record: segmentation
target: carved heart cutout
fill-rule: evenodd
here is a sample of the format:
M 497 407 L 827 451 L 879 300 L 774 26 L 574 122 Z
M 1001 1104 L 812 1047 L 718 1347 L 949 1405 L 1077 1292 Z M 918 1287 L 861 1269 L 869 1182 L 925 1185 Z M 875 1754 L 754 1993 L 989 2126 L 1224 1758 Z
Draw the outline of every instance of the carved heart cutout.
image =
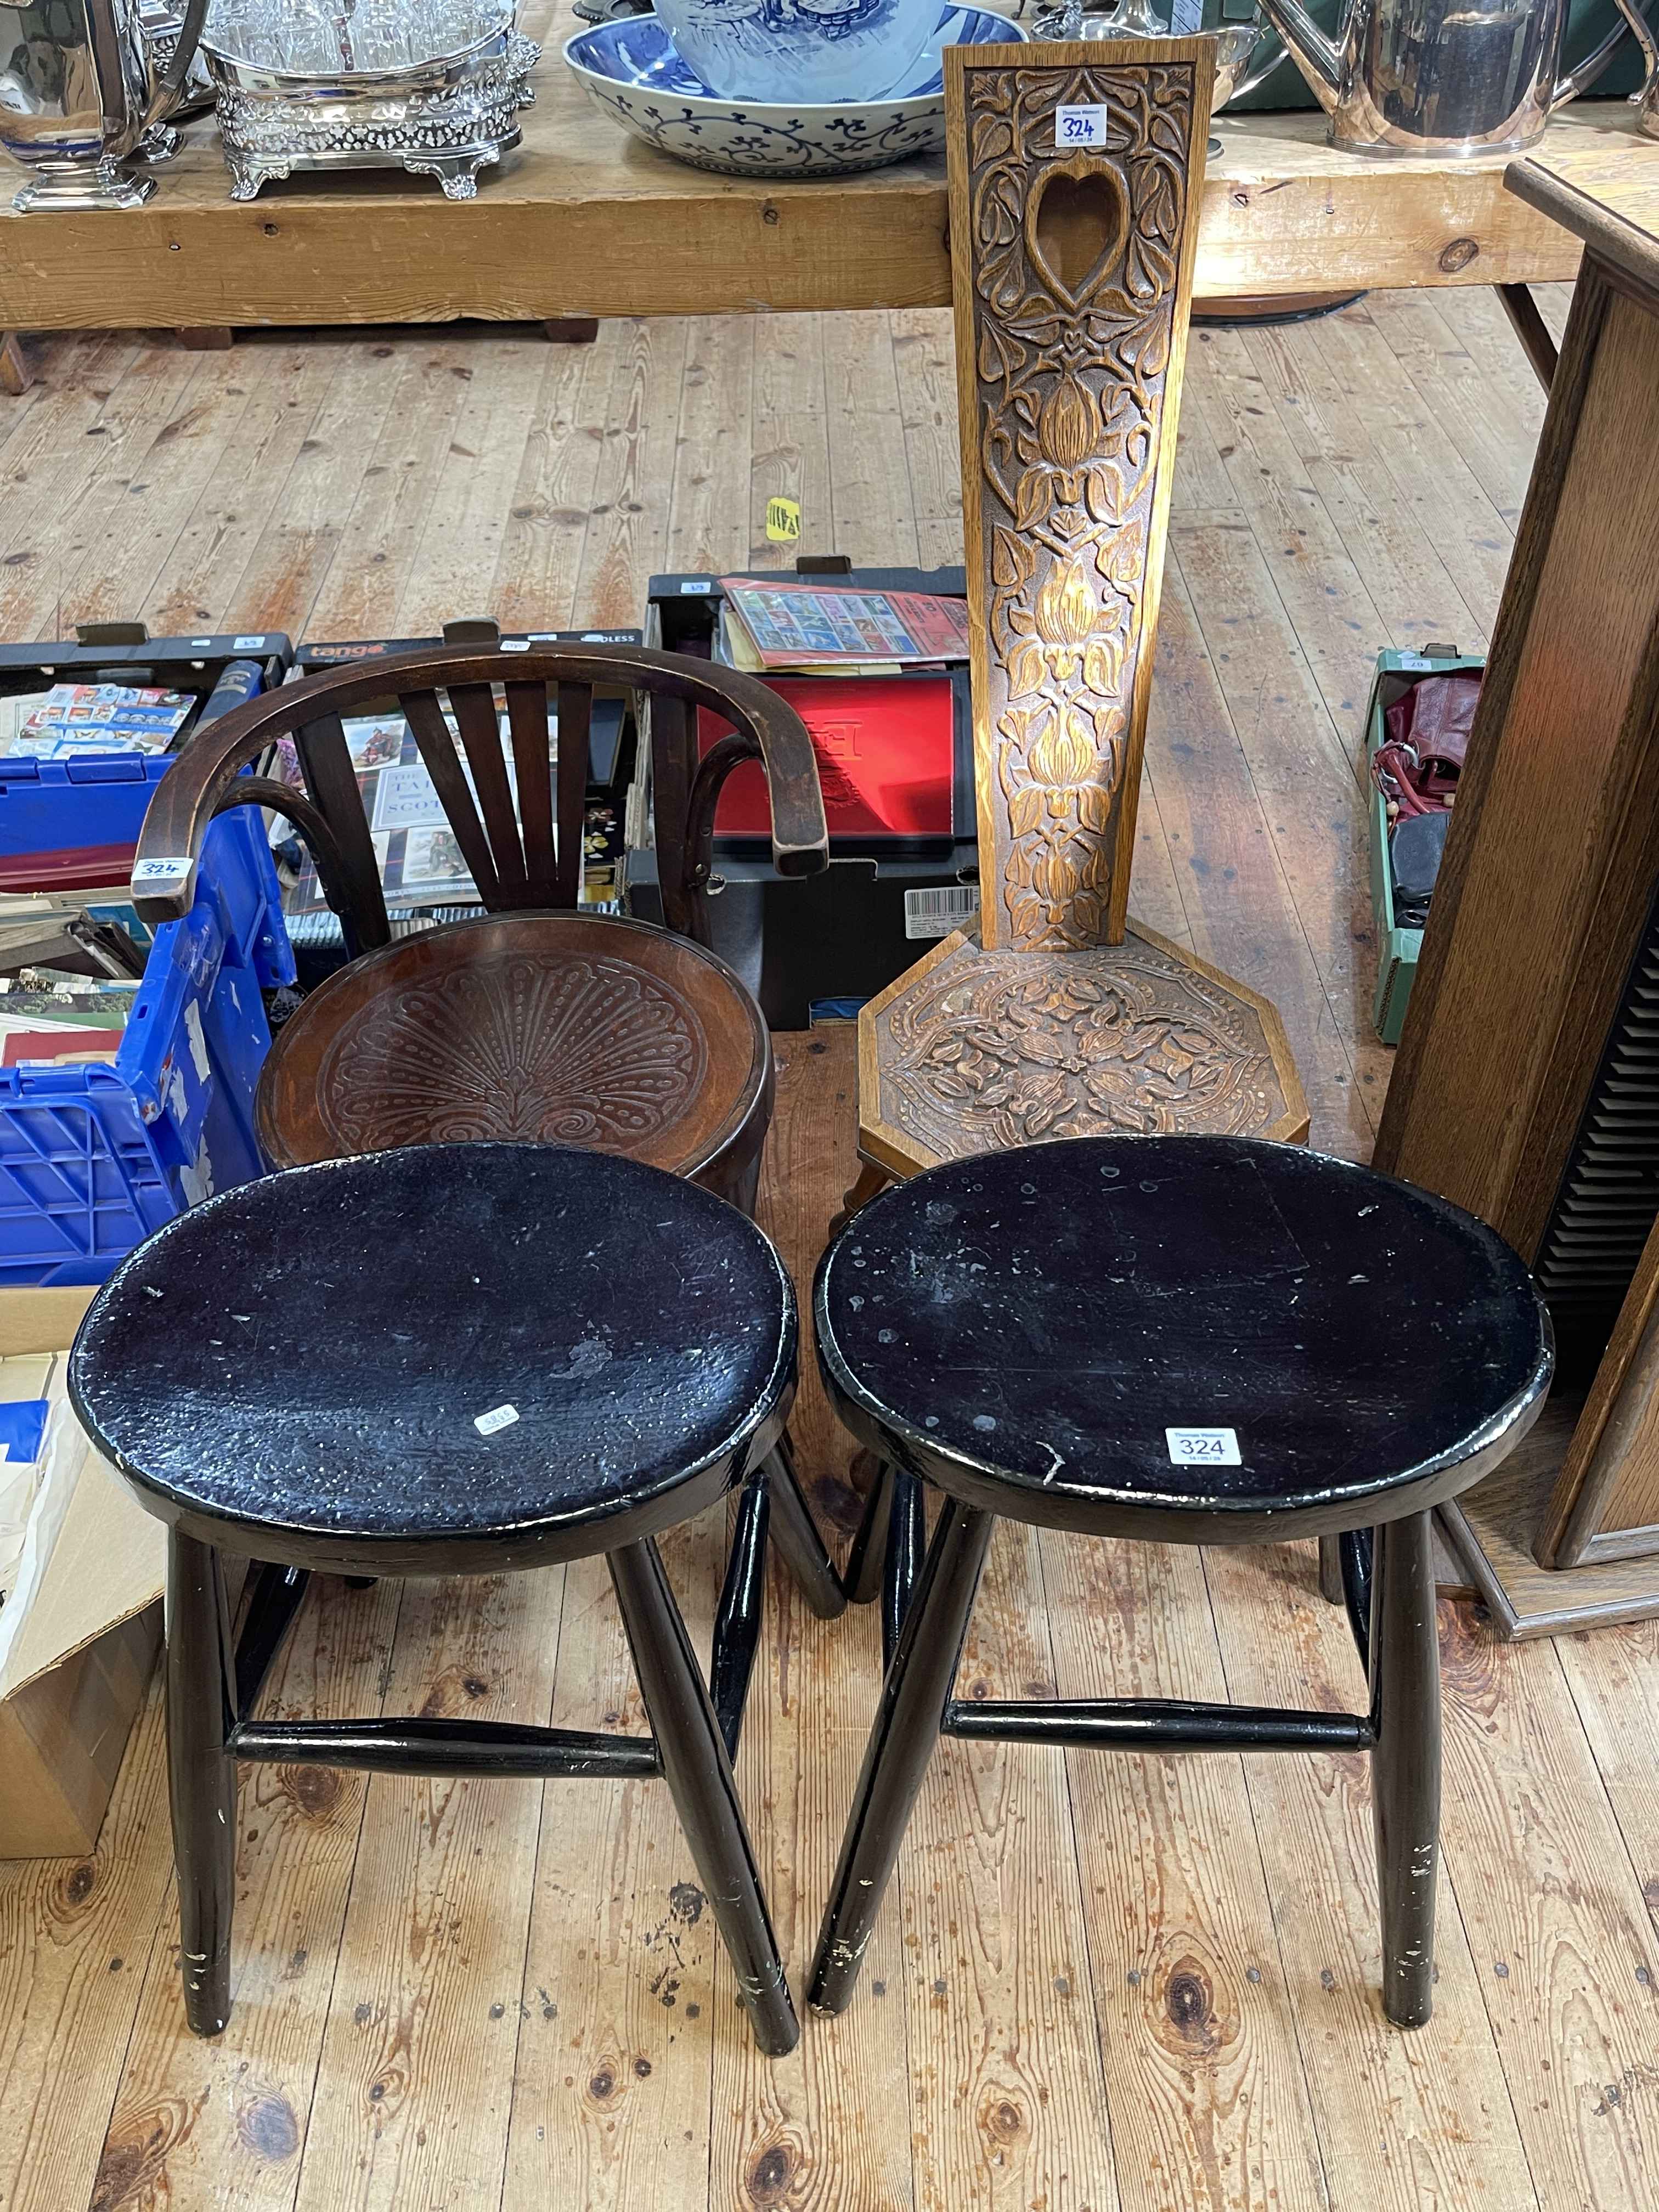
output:
M 1028 245 L 1037 271 L 1054 297 L 1073 312 L 1079 311 L 1101 283 L 1119 255 L 1127 214 L 1121 184 L 1113 167 L 1080 151 L 1048 168 L 1028 206 L 1026 222 Z

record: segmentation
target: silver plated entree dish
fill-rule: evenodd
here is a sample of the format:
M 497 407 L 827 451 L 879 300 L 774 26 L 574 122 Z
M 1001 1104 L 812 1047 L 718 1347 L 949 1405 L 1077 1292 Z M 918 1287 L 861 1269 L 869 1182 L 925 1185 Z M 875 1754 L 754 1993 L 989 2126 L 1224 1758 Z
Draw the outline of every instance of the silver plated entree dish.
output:
M 252 199 L 266 182 L 299 173 L 389 166 L 437 179 L 447 198 L 466 200 L 476 197 L 478 173 L 520 142 L 519 112 L 534 101 L 527 80 L 541 49 L 514 27 L 513 9 L 494 0 L 466 0 L 446 8 L 424 33 L 433 44 L 459 34 L 465 42 L 421 59 L 421 9 L 405 11 L 383 26 L 369 8 L 346 8 L 329 19 L 272 9 L 258 0 L 217 0 L 200 48 L 215 87 L 216 114 L 234 199 Z

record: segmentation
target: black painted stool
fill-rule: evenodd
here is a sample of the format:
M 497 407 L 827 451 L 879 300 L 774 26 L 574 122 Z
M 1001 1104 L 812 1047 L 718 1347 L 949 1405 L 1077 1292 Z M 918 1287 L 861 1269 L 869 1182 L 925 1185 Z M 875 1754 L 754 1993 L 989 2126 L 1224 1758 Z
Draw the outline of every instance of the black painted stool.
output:
M 217 1196 L 167 1225 L 123 1263 L 90 1308 L 70 1358 L 70 1392 L 82 1419 L 149 1510 L 167 1522 L 167 1741 L 187 2016 L 196 2033 L 216 2033 L 228 2018 L 237 1759 L 427 1775 L 666 1778 L 763 2049 L 787 2051 L 799 2030 L 732 1780 L 732 1763 L 759 1631 L 768 1519 L 813 1609 L 830 1616 L 845 1601 L 779 1443 L 795 1383 L 798 1324 L 790 1280 L 767 1237 L 738 1210 L 691 1182 L 620 1157 L 543 1146 L 481 1144 L 403 1149 L 287 1171 Z M 653 1735 L 642 1738 L 438 1718 L 276 1723 L 250 1717 L 262 1680 L 313 1570 L 355 1577 L 482 1574 L 538 1566 L 605 1554 Z M 741 1510 L 714 1631 L 710 1699 L 653 1540 L 742 1483 Z M 221 1550 L 262 1561 L 241 1638 L 232 1649 Z
M 1486 1474 L 1525 1434 L 1540 1408 L 1553 1366 L 1549 1322 L 1520 1260 L 1493 1232 L 1455 1206 L 1368 1170 L 1297 1148 L 1237 1139 L 1126 1137 L 1059 1141 L 952 1163 L 884 1193 L 854 1218 L 823 1259 L 814 1295 L 819 1363 L 842 1419 L 884 1463 L 847 1581 L 854 1597 L 872 1597 L 885 1529 L 886 1676 L 815 1959 L 810 2002 L 831 2013 L 847 2003 L 937 1735 L 1139 1750 L 1366 1750 L 1371 1753 L 1388 2017 L 1408 2027 L 1431 2015 L 1441 1728 L 1431 1509 Z M 1166 1700 L 956 1702 L 953 1679 L 996 1516 L 1095 1536 L 1218 1545 L 1339 1535 L 1348 1613 L 1371 1692 L 1366 1715 L 1248 1709 Z M 932 1543 L 922 1558 L 921 1482 L 945 1493 Z

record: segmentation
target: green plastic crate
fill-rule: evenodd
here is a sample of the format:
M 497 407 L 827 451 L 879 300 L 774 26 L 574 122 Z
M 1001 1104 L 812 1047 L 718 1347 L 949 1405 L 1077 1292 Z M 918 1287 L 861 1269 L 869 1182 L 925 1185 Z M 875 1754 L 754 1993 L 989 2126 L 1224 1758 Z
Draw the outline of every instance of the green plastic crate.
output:
M 1447 647 L 1434 647 L 1418 653 L 1389 649 L 1380 652 L 1366 714 L 1366 771 L 1370 824 L 1370 869 L 1374 929 L 1377 951 L 1377 974 L 1373 1001 L 1373 1024 L 1382 1042 L 1393 1046 L 1400 1040 L 1425 933 L 1395 923 L 1386 801 L 1370 775 L 1371 759 L 1386 738 L 1385 712 L 1425 676 L 1485 672 L 1485 657 L 1460 655 Z

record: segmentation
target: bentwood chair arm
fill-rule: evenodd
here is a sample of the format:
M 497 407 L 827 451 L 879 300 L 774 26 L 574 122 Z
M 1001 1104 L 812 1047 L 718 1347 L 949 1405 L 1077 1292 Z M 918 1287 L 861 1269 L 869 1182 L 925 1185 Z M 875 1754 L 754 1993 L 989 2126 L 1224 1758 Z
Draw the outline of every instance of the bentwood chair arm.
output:
M 720 796 L 731 773 L 741 764 L 763 757 L 758 739 L 750 733 L 735 732 L 718 741 L 701 760 L 693 780 L 687 809 L 685 882 L 688 890 L 697 894 L 706 891 L 713 870 L 713 847 L 715 815 Z
M 355 958 L 368 948 L 356 944 L 349 899 L 348 865 L 325 813 L 303 791 L 269 778 L 240 775 L 218 799 L 214 808 L 215 817 L 245 805 L 255 805 L 286 817 L 310 854 L 325 897 L 341 919 L 349 957 Z

